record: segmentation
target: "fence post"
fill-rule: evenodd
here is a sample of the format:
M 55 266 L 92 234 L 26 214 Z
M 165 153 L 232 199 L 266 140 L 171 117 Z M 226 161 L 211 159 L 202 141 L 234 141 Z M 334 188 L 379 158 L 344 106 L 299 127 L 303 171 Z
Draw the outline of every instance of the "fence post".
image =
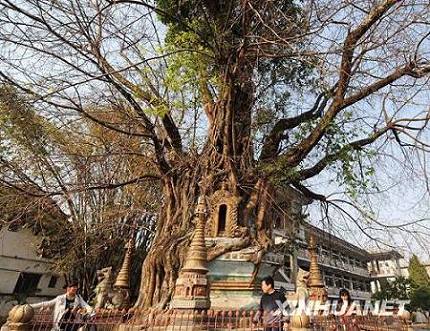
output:
M 31 329 L 31 322 L 35 313 L 33 309 L 30 305 L 26 304 L 24 305 L 19 305 L 15 306 L 10 310 L 6 324 L 9 331 L 27 331 Z

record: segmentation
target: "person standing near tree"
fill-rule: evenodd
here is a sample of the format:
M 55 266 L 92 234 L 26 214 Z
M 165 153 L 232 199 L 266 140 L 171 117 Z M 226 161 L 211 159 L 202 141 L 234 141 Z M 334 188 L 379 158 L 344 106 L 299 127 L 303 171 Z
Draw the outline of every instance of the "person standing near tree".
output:
M 283 326 L 283 304 L 286 300 L 285 296 L 279 291 L 274 289 L 274 279 L 270 276 L 268 276 L 263 279 L 261 283 L 261 287 L 263 294 L 260 300 L 259 312 L 257 314 L 254 322 L 262 321 L 265 331 L 278 331 L 282 330 Z
M 58 296 L 51 300 L 29 305 L 34 309 L 53 308 L 53 331 L 63 330 L 68 331 L 72 331 L 80 326 L 78 323 L 66 323 L 70 321 L 74 322 L 78 309 L 85 309 L 87 313 L 91 313 L 93 310 L 91 306 L 77 293 L 79 288 L 79 282 L 76 280 L 72 280 L 65 285 L 66 293 Z

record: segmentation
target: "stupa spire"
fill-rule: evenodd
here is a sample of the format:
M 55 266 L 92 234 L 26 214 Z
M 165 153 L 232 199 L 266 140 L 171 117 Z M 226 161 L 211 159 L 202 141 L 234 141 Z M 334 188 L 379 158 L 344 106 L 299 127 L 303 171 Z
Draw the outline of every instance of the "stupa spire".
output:
M 309 280 L 309 285 L 310 299 L 313 300 L 325 301 L 327 298 L 327 294 L 323 280 L 321 274 L 318 262 L 317 243 L 314 235 L 310 233 L 309 240 L 308 249 L 310 257 L 310 266 L 309 273 L 310 271 Z
M 206 204 L 205 197 L 206 196 L 202 195 L 198 198 L 198 202 L 195 211 L 196 225 L 189 249 L 186 256 L 186 261 L 180 272 L 179 276 L 176 282 L 176 287 L 172 302 L 171 307 L 175 309 L 208 309 L 210 305 L 208 282 L 207 274 L 208 270 L 207 265 L 207 250 L 205 242 Z
M 127 243 L 125 247 L 127 249 L 124 258 L 120 271 L 118 273 L 116 280 L 114 284 L 114 287 L 125 289 L 130 289 L 130 274 L 131 260 L 134 249 L 135 244 L 134 235 L 134 231 L 132 235 L 132 236 Z

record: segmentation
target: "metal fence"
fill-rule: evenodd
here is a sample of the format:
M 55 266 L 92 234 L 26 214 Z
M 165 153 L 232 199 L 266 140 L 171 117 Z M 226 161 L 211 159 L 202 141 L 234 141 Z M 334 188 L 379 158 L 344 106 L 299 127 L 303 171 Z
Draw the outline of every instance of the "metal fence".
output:
M 265 326 L 260 319 L 256 319 L 257 311 L 217 311 L 213 310 L 203 311 L 183 311 L 173 310 L 139 309 L 137 310 L 98 310 L 93 316 L 83 315 L 77 312 L 62 320 L 59 326 L 63 331 L 76 331 L 80 330 L 95 331 L 111 331 L 115 330 L 132 331 L 181 330 L 179 331 L 204 330 L 212 331 L 231 330 L 255 331 L 259 330 L 270 331 L 281 331 L 292 330 L 291 325 L 287 320 Z M 381 331 L 410 330 L 407 322 L 399 318 L 393 317 L 360 316 L 352 317 L 316 316 L 312 320 L 310 329 L 317 331 L 335 331 L 339 330 L 352 331 L 360 330 L 371 331 Z M 44 331 L 53 329 L 52 311 L 43 311 L 35 314 L 31 324 L 31 331 Z

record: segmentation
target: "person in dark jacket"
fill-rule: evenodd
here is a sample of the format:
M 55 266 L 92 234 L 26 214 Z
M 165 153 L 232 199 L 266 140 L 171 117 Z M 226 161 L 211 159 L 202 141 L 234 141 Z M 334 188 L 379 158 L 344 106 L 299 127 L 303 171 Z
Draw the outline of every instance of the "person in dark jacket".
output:
M 282 330 L 283 326 L 283 320 L 282 322 L 283 314 L 283 304 L 286 300 L 284 294 L 274 288 L 274 279 L 270 276 L 268 276 L 263 279 L 261 283 L 261 287 L 263 294 L 260 300 L 259 312 L 257 315 L 256 321 L 262 321 L 265 331 L 278 331 Z

